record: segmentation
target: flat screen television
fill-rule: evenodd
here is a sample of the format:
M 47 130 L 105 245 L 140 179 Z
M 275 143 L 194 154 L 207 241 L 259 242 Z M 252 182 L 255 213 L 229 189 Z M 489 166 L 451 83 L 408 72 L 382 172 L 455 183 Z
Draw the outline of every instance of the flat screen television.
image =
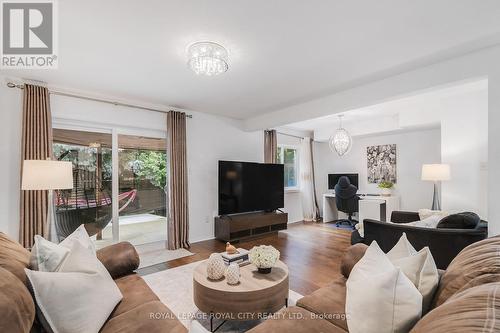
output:
M 334 190 L 335 185 L 337 184 L 339 179 L 343 176 L 347 176 L 349 179 L 351 184 L 355 186 L 359 189 L 358 182 L 358 174 L 351 174 L 346 173 L 342 174 L 329 174 L 328 177 L 328 189 L 330 190 Z
M 268 164 L 234 161 L 219 161 L 218 170 L 219 179 L 218 186 L 219 197 L 218 204 L 218 211 L 219 215 L 224 215 L 241 213 L 259 211 L 273 211 L 284 206 L 284 166 L 281 164 Z

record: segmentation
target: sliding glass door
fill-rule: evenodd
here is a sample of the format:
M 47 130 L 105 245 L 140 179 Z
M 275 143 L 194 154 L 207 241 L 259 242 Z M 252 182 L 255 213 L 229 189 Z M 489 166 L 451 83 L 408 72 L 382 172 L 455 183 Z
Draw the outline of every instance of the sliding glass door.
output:
M 73 189 L 56 191 L 54 196 L 56 231 L 58 239 L 62 240 L 74 231 L 80 224 L 84 224 L 91 235 L 102 240 L 102 234 L 110 225 L 112 221 L 112 169 L 111 134 L 59 129 L 54 129 L 53 134 L 54 139 L 53 148 L 55 160 L 70 161 L 73 165 Z
M 164 139 L 124 135 L 118 135 L 119 155 L 119 189 L 121 205 L 119 209 L 120 239 L 124 239 L 136 245 L 166 240 L 166 195 L 165 191 L 166 181 L 166 144 Z
M 106 246 L 118 241 L 128 241 L 135 245 L 166 240 L 166 196 L 165 192 L 166 180 L 166 146 L 164 138 L 159 138 L 125 135 L 120 135 L 115 132 L 107 133 L 62 129 L 54 129 L 54 154 L 56 159 L 73 162 L 73 171 L 74 189 L 68 190 L 56 191 L 55 200 L 56 230 L 60 240 L 67 236 L 81 224 L 84 224 L 94 239 L 98 248 Z M 114 199 L 118 204 L 113 210 Z

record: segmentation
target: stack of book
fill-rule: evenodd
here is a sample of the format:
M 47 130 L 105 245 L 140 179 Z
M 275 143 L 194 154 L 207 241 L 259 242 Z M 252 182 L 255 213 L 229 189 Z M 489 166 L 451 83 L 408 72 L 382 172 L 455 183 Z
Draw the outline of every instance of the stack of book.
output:
M 223 258 L 225 264 L 228 265 L 232 263 L 236 263 L 242 266 L 249 264 L 249 256 L 248 258 L 249 251 L 245 249 L 241 248 L 237 248 L 238 253 L 233 254 L 229 254 L 226 252 L 222 252 L 221 254 Z

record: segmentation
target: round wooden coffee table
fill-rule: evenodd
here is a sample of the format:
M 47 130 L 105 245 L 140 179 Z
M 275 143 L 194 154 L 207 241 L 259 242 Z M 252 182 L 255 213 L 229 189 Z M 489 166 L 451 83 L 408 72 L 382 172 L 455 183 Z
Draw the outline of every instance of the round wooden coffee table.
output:
M 212 325 L 213 317 L 225 320 L 253 320 L 262 318 L 262 314 L 268 314 L 276 312 L 288 304 L 289 280 L 288 267 L 282 261 L 278 261 L 269 274 L 262 274 L 257 271 L 257 267 L 252 264 L 240 267 L 240 282 L 236 285 L 229 285 L 225 279 L 214 281 L 207 278 L 206 265 L 206 260 L 195 268 L 193 275 L 193 289 L 194 301 L 196 305 L 201 311 L 210 315 L 210 321 L 211 331 L 214 331 Z

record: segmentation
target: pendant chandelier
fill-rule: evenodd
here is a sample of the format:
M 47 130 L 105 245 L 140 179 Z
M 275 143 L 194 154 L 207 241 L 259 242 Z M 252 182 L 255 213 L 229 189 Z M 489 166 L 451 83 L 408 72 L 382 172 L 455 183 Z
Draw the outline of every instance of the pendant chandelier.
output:
M 342 127 L 342 119 L 343 115 L 339 115 L 339 127 L 334 134 L 330 137 L 329 142 L 330 149 L 335 152 L 341 157 L 348 153 L 352 146 L 352 138 L 348 131 Z
M 226 72 L 228 69 L 228 54 L 226 49 L 222 46 L 213 42 L 197 42 L 189 46 L 188 51 L 188 65 L 197 75 L 214 76 Z

